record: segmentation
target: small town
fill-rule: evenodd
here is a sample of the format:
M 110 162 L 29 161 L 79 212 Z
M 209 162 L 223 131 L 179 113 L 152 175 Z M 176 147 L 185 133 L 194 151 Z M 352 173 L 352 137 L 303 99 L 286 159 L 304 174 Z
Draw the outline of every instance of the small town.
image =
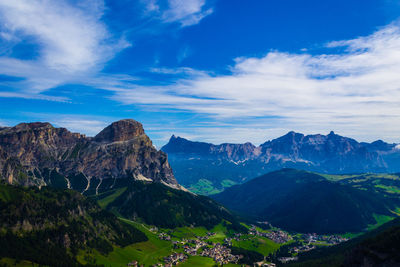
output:
M 205 240 L 216 234 L 214 233 L 207 233 L 207 236 L 196 237 L 196 239 L 182 239 L 182 241 L 172 241 L 173 247 L 174 249 L 183 248 L 184 253 L 174 253 L 164 258 L 165 266 L 176 265 L 184 261 L 190 256 L 194 256 L 198 255 L 211 258 L 219 264 L 236 263 L 240 260 L 240 256 L 231 254 L 230 248 L 224 244 L 209 242 L 211 241 L 205 242 Z M 164 233 L 160 233 L 159 236 L 160 239 L 170 241 L 171 237 Z
M 302 235 L 302 239 L 307 242 L 310 243 L 320 242 L 324 242 L 330 245 L 335 245 L 346 241 L 349 239 L 336 235 L 318 235 L 314 233 L 310 234 L 304 234 Z
M 250 235 L 259 236 L 265 237 L 279 244 L 285 243 L 291 240 L 292 240 L 292 238 L 289 234 L 285 232 L 280 230 L 276 230 L 269 232 L 262 232 L 257 230 L 256 227 L 257 226 L 251 225 L 253 226 L 249 229 L 249 233 Z
M 169 241 L 172 243 L 172 247 L 175 251 L 171 254 L 163 258 L 163 262 L 152 266 L 166 267 L 179 265 L 187 260 L 191 256 L 199 256 L 211 258 L 218 264 L 222 265 L 230 263 L 238 264 L 243 255 L 235 255 L 230 252 L 234 241 L 239 242 L 251 239 L 251 236 L 267 238 L 278 244 L 285 244 L 293 240 L 301 240 L 302 245 L 294 246 L 289 250 L 292 255 L 296 255 L 300 253 L 309 251 L 316 248 L 317 244 L 332 245 L 336 245 L 349 239 L 336 235 L 318 235 L 314 233 L 300 234 L 292 237 L 289 233 L 276 228 L 274 230 L 264 231 L 254 225 L 251 225 L 247 234 L 239 233 L 235 233 L 230 237 L 225 237 L 222 243 L 212 242 L 209 240 L 217 234 L 213 232 L 208 232 L 203 236 L 196 236 L 190 239 L 184 238 L 177 240 L 171 237 L 172 232 L 162 232 L 156 226 L 149 229 L 152 233 L 156 234 L 160 240 Z M 298 260 L 297 256 L 281 257 L 277 259 L 280 263 L 285 263 Z M 262 261 L 253 263 L 257 266 L 275 267 L 275 264 Z M 142 266 L 136 261 L 132 261 L 127 266 L 136 267 Z

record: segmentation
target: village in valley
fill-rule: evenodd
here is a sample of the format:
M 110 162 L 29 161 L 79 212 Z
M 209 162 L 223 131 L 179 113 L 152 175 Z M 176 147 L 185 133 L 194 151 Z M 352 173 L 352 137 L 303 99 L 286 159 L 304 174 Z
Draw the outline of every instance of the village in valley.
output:
M 167 267 L 179 265 L 186 262 L 192 256 L 197 256 L 211 258 L 217 265 L 222 266 L 228 264 L 236 264 L 246 266 L 241 260 L 243 255 L 232 252 L 232 247 L 237 246 L 246 241 L 254 242 L 255 238 L 265 238 L 277 244 L 290 246 L 289 251 L 291 255 L 287 257 L 280 257 L 275 259 L 281 263 L 285 263 L 297 260 L 297 254 L 312 250 L 319 246 L 336 245 L 349 239 L 336 235 L 318 235 L 314 233 L 304 234 L 291 234 L 275 227 L 267 230 L 252 225 L 248 227 L 248 233 L 234 233 L 221 239 L 216 238 L 217 233 L 210 231 L 201 236 L 195 235 L 190 238 L 177 238 L 174 234 L 173 230 L 162 230 L 155 227 L 150 228 L 151 232 L 157 235 L 159 240 L 171 242 L 172 248 L 172 253 L 162 258 L 160 262 L 151 266 Z M 252 266 L 274 267 L 276 264 L 269 261 L 267 255 L 264 255 L 264 260 L 258 262 L 254 262 Z M 134 267 L 143 266 L 138 261 L 134 260 L 127 265 Z

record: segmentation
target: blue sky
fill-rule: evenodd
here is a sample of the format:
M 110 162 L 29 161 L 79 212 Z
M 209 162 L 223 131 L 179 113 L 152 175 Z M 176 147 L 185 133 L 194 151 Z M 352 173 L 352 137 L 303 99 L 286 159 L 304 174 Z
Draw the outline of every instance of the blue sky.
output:
M 143 123 L 146 131 L 158 147 L 166 143 L 172 134 L 212 143 L 249 141 L 258 144 L 292 130 L 307 134 L 336 132 L 363 141 L 381 140 L 400 143 L 400 0 L 367 0 L 361 1 L 321 0 L 135 0 L 104 1 L 100 0 L 77 1 L 49 0 L 0 0 L 0 125 L 11 126 L 20 122 L 49 121 L 55 125 L 92 136 L 112 121 L 124 118 L 133 118 Z

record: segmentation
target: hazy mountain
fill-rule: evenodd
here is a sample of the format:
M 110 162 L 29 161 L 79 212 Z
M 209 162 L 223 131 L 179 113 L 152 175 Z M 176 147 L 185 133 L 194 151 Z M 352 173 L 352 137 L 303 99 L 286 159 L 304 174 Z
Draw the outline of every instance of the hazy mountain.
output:
M 62 188 L 70 188 L 86 194 L 94 194 L 126 184 L 127 179 L 134 179 L 161 182 L 175 187 L 179 187 L 173 175 L 165 153 L 155 149 L 150 139 L 144 132 L 142 125 L 138 122 L 128 119 L 115 122 L 110 125 L 93 138 L 77 133 L 72 133 L 64 128 L 56 128 L 48 123 L 21 123 L 14 127 L 2 128 L 0 132 L 0 178 L 6 180 L 9 184 L 36 185 L 40 186 L 47 185 Z
M 333 132 L 327 135 L 305 135 L 293 132 L 289 133 L 276 139 L 266 142 L 257 147 L 250 143 L 240 144 L 226 144 L 216 145 L 199 142 L 193 142 L 173 135 L 170 140 L 161 150 L 167 153 L 176 178 L 180 183 L 189 188 L 197 189 L 206 180 L 210 182 L 215 189 L 222 189 L 236 183 L 241 183 L 250 179 L 271 171 L 283 168 L 292 168 L 308 170 L 323 173 L 352 173 L 375 172 L 400 172 L 400 151 L 395 144 L 389 144 L 380 140 L 372 143 L 360 143 L 353 139 L 338 135 Z
M 400 204 L 400 200 L 397 196 L 384 195 L 372 190 L 361 190 L 349 185 L 337 182 L 332 182 L 319 175 L 313 173 L 291 169 L 283 169 L 256 178 L 243 184 L 234 186 L 217 195 L 212 195 L 214 199 L 227 207 L 244 215 L 250 216 L 259 220 L 267 221 L 282 228 L 299 232 L 333 233 L 356 232 L 365 230 L 369 224 L 377 224 L 374 215 L 396 216 L 393 212 Z

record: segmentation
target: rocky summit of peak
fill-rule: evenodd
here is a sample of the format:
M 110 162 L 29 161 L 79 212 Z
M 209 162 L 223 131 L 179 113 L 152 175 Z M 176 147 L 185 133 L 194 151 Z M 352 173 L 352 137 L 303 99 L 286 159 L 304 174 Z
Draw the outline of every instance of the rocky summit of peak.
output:
M 130 140 L 137 137 L 145 134 L 142 124 L 132 119 L 125 119 L 114 122 L 101 131 L 101 132 L 94 137 L 94 140 L 98 142 L 110 142 L 125 141 Z

